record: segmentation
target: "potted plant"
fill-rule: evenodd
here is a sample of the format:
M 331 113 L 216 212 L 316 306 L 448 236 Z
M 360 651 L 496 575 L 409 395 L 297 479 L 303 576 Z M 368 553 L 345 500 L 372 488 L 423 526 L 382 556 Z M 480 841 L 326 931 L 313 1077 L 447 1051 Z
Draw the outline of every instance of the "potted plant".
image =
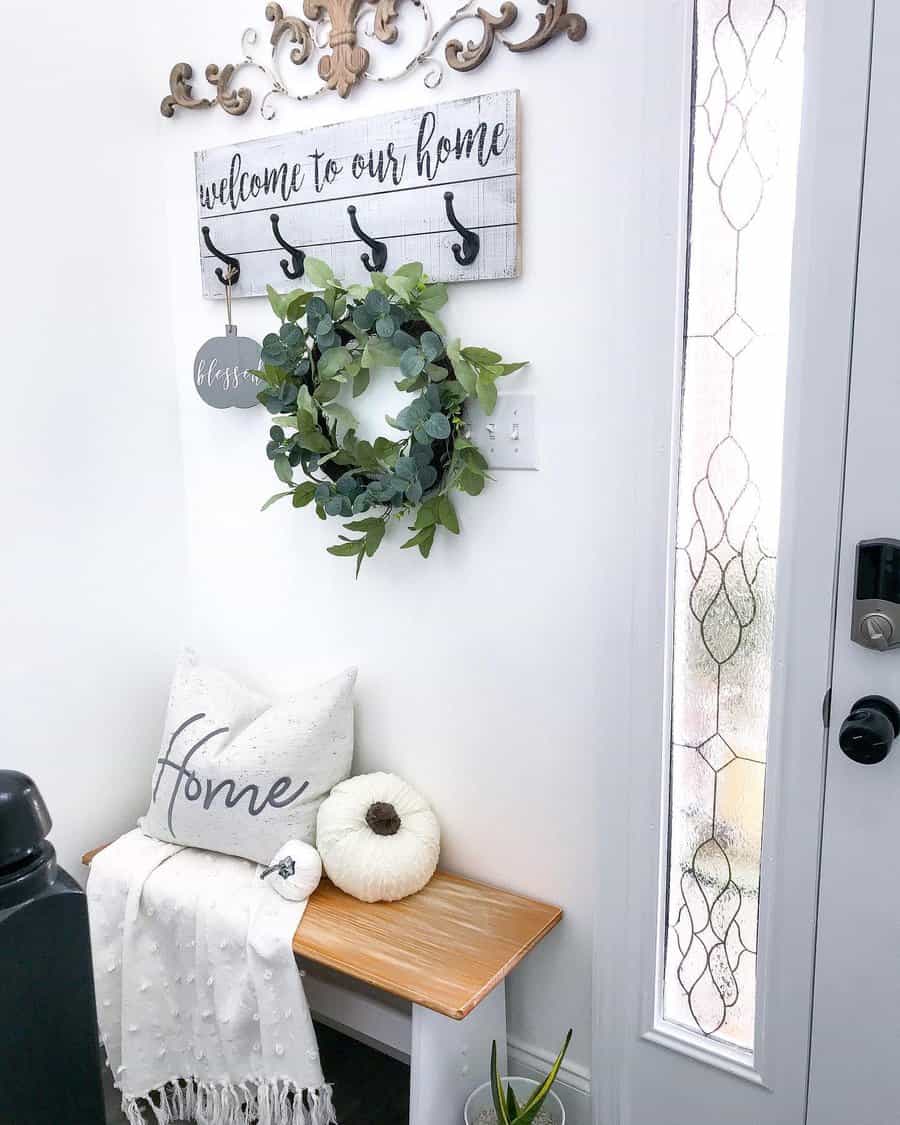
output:
M 523 1078 L 508 1078 L 504 1081 L 499 1075 L 496 1041 L 492 1048 L 490 1081 L 476 1089 L 467 1100 L 465 1108 L 465 1125 L 565 1125 L 565 1113 L 562 1103 L 552 1090 L 572 1037 L 571 1028 L 550 1071 L 542 1083 Z

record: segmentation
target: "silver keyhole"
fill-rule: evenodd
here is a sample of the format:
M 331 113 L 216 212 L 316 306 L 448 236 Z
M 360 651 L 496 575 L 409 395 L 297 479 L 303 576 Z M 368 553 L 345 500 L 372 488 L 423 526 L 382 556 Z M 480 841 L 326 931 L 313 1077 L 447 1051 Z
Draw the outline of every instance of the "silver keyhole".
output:
M 890 645 L 893 635 L 893 627 L 889 618 L 883 614 L 875 612 L 865 615 L 861 622 L 861 629 L 863 641 L 867 646 L 880 650 L 886 650 Z

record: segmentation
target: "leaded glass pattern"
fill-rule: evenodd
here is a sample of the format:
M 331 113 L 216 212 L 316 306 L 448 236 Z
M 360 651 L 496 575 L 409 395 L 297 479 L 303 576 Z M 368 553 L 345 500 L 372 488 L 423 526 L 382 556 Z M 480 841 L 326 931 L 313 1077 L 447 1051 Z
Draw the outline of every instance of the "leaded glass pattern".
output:
M 695 70 L 687 312 L 676 530 L 668 885 L 663 1018 L 741 1049 L 753 1047 L 756 992 L 756 958 L 764 786 L 771 671 L 793 235 L 802 86 L 805 0 L 696 0 Z

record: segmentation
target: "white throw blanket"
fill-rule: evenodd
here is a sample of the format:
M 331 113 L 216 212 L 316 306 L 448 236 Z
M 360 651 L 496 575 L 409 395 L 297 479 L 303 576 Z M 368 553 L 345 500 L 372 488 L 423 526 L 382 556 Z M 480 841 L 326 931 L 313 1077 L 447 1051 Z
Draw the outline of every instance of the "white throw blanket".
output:
M 146 1119 L 164 1125 L 182 1120 L 211 1125 L 329 1125 L 336 1122 L 329 1087 L 324 1083 L 313 1026 L 291 943 L 307 903 L 285 901 L 259 879 L 257 865 L 241 859 L 163 843 L 134 830 L 100 853 L 92 864 L 87 888 L 101 1038 L 130 1125 L 142 1125 L 142 1106 L 153 1111 Z

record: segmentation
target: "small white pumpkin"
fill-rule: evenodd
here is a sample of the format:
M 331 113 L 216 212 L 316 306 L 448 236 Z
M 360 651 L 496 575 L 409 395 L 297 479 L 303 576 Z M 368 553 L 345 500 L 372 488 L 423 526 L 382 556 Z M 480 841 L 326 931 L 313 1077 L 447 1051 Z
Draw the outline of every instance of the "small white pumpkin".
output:
M 374 773 L 350 778 L 338 784 L 319 809 L 317 821 L 317 845 L 327 875 L 334 884 L 347 893 L 365 902 L 395 901 L 416 893 L 428 883 L 436 870 L 440 848 L 440 828 L 432 809 L 420 794 L 400 778 L 386 773 Z
M 317 850 L 309 844 L 298 840 L 291 840 L 278 850 L 268 866 L 273 868 L 285 861 L 292 861 L 293 871 L 286 875 L 276 870 L 266 878 L 267 885 L 282 897 L 290 901 L 300 902 L 308 899 L 318 886 L 322 875 L 322 862 Z M 290 864 L 285 870 L 290 871 Z

